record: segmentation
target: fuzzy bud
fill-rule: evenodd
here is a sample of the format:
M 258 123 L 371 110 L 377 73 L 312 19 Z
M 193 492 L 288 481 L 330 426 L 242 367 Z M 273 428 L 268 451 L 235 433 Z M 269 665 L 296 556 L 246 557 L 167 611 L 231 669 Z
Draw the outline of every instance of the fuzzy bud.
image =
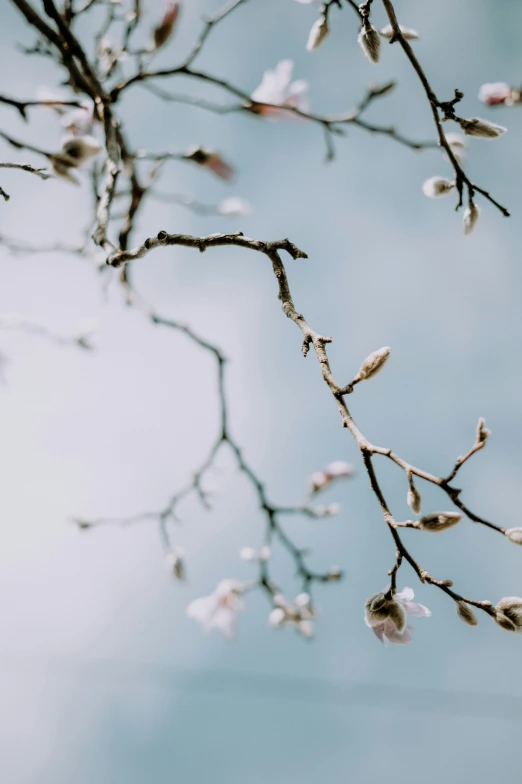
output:
M 519 528 L 513 528 L 505 530 L 505 536 L 512 542 L 519 545 L 522 545 L 522 528 L 518 527 Z
M 424 516 L 418 521 L 417 525 L 421 530 L 436 533 L 444 531 L 456 525 L 461 519 L 461 515 L 456 512 L 442 512 L 438 513 L 434 513 Z
M 327 580 L 332 582 L 337 581 L 341 579 L 343 574 L 341 568 L 337 566 L 333 566 L 328 570 Z
M 373 26 L 368 24 L 366 28 L 362 28 L 358 37 L 358 42 L 364 54 L 372 63 L 377 64 L 380 58 L 380 51 L 381 41 L 378 31 Z
M 485 426 L 485 422 L 484 418 L 480 417 L 478 421 L 476 434 L 476 438 L 478 443 L 484 443 L 488 438 L 491 434 L 491 431 Z
M 439 177 L 432 177 L 425 181 L 422 187 L 422 190 L 425 195 L 430 198 L 435 198 L 449 194 L 456 184 L 445 178 Z
M 312 51 L 318 48 L 328 34 L 329 30 L 326 16 L 320 16 L 313 25 L 310 31 L 306 48 L 308 51 Z
M 369 626 L 373 627 L 378 625 L 389 618 L 393 623 L 399 633 L 403 632 L 406 626 L 406 613 L 403 607 L 393 599 L 389 598 L 382 592 L 371 596 L 367 601 L 365 607 L 365 617 Z
M 304 637 L 308 639 L 313 638 L 314 634 L 314 630 L 313 623 L 309 620 L 301 620 L 297 625 L 297 629 L 300 634 Z
M 407 496 L 407 504 L 415 514 L 419 514 L 421 510 L 422 498 L 420 492 L 411 483 Z
M 315 517 L 327 517 L 334 516 L 338 514 L 340 510 L 340 504 L 336 503 L 330 503 L 332 504 L 317 506 L 312 510 Z
M 478 626 L 478 621 L 474 613 L 467 603 L 463 601 L 457 601 L 456 603 L 457 613 L 458 617 L 465 623 L 470 626 Z
M 471 118 L 469 119 L 463 119 L 459 120 L 459 124 L 466 135 L 477 137 L 477 138 L 490 139 L 496 138 L 505 133 L 507 129 L 501 126 L 479 118 Z
M 362 364 L 354 381 L 366 380 L 376 375 L 383 367 L 390 355 L 390 347 L 384 347 L 368 355 Z
M 478 221 L 480 214 L 480 208 L 475 205 L 476 204 L 472 204 L 466 208 L 463 215 L 463 224 L 465 236 L 466 235 L 470 234 L 473 230 Z
M 504 597 L 496 606 L 496 615 L 495 620 L 503 628 L 510 631 L 515 631 L 522 634 L 522 598 L 518 597 Z
M 420 38 L 419 34 L 416 30 L 399 25 L 399 28 L 404 39 L 407 40 L 416 40 Z M 394 35 L 394 31 L 390 23 L 380 30 L 380 35 L 387 39 L 392 39 Z
M 252 562 L 257 560 L 257 552 L 251 547 L 243 547 L 240 551 L 240 558 L 247 562 Z

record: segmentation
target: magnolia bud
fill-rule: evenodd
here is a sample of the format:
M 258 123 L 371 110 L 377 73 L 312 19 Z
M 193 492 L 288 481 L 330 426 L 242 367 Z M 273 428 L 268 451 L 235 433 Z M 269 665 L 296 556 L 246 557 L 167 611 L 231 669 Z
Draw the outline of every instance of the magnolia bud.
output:
M 270 559 L 271 555 L 271 548 L 267 545 L 265 545 L 261 547 L 259 552 L 259 556 L 258 556 L 260 561 L 267 561 Z
M 465 236 L 466 235 L 470 234 L 473 230 L 479 218 L 480 214 L 480 208 L 475 205 L 476 204 L 472 204 L 465 209 L 463 217 L 463 224 Z
M 316 507 L 312 510 L 315 517 L 324 517 L 335 516 L 340 510 L 340 504 L 336 503 L 331 503 L 333 504 L 323 505 Z
M 324 473 L 329 480 L 332 480 L 336 478 L 348 478 L 353 476 L 355 472 L 354 466 L 345 461 L 336 460 L 329 463 L 324 469 Z
M 308 620 L 301 620 L 297 625 L 297 629 L 299 633 L 303 636 L 308 639 L 313 638 L 314 634 L 314 628 L 312 622 Z
M 503 615 L 513 626 L 515 631 L 522 634 L 522 598 L 518 597 L 504 597 L 496 606 L 497 615 L 496 620 L 504 628 L 511 630 L 507 624 L 503 625 L 498 618 Z
M 370 597 L 367 601 L 365 607 L 365 618 L 369 626 L 373 627 L 378 625 L 389 618 L 395 626 L 398 632 L 404 631 L 406 624 L 406 613 L 403 607 L 393 599 L 387 598 L 385 594 L 381 592 Z
M 277 607 L 271 611 L 268 618 L 270 625 L 275 628 L 280 627 L 285 621 L 285 616 L 286 618 L 285 612 L 282 608 Z
M 522 545 L 522 528 L 518 527 L 519 528 L 513 528 L 505 530 L 505 535 L 510 541 L 519 545 Z
M 407 496 L 407 504 L 415 514 L 419 514 L 421 510 L 422 500 L 421 494 L 419 492 L 414 486 L 415 485 L 411 484 Z
M 478 626 L 478 621 L 474 613 L 471 609 L 468 604 L 463 601 L 457 601 L 456 603 L 457 613 L 458 617 L 465 623 L 471 626 Z
M 310 31 L 306 48 L 309 52 L 317 49 L 328 34 L 329 30 L 326 16 L 320 16 L 313 25 Z
M 240 558 L 245 561 L 250 562 L 257 560 L 258 556 L 254 548 L 250 547 L 243 547 L 240 551 Z
M 513 632 L 517 631 L 515 624 L 506 616 L 502 613 L 497 612 L 494 618 L 495 622 L 502 628 L 507 631 Z
M 342 577 L 342 571 L 340 567 L 336 566 L 332 566 L 329 570 L 327 576 L 328 581 L 337 581 L 341 579 Z
M 455 187 L 455 183 L 448 180 L 448 179 L 440 177 L 432 177 L 424 182 L 422 189 L 424 194 L 428 197 L 435 198 L 449 194 L 451 190 Z
M 506 132 L 507 129 L 501 126 L 479 118 L 472 118 L 468 119 L 460 119 L 459 124 L 466 135 L 487 139 L 496 138 Z
M 153 30 L 154 46 L 156 50 L 165 44 L 172 34 L 174 26 L 180 10 L 180 2 L 170 2 L 160 24 Z
M 331 481 L 326 475 L 323 471 L 319 471 L 312 474 L 309 479 L 309 483 L 310 493 L 314 494 L 327 486 Z
M 480 443 L 484 443 L 488 438 L 491 434 L 491 431 L 485 426 L 485 422 L 484 418 L 480 417 L 478 421 L 476 434 L 477 442 Z
M 502 104 L 510 105 L 513 103 L 512 88 L 507 83 L 501 82 L 484 84 L 479 88 L 478 100 L 490 106 Z
M 420 519 L 417 524 L 417 527 L 424 531 L 433 532 L 441 532 L 456 525 L 461 519 L 461 515 L 456 512 L 442 512 L 440 513 L 433 513 L 425 516 Z
M 358 37 L 358 42 L 365 56 L 373 63 L 378 63 L 380 58 L 380 49 L 381 43 L 379 34 L 375 28 L 368 24 L 367 28 L 362 28 Z
M 374 376 L 382 369 L 390 354 L 390 347 L 383 347 L 366 357 L 366 358 L 362 364 L 354 381 L 366 380 Z
M 420 38 L 418 32 L 413 29 L 407 28 L 399 24 L 399 28 L 404 39 L 407 40 L 416 40 Z M 394 33 L 392 26 L 389 24 L 380 30 L 380 35 L 385 38 L 390 39 L 393 37 Z

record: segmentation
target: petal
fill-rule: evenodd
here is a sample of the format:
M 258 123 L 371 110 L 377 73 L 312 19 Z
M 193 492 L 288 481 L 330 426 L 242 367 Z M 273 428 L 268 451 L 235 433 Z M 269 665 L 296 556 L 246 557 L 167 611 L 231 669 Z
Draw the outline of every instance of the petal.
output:
M 414 591 L 411 587 L 406 587 L 401 591 L 395 594 L 395 599 L 401 603 L 406 602 L 411 602 L 414 598 Z
M 389 642 L 393 644 L 404 645 L 411 643 L 412 640 L 411 635 L 411 627 L 406 627 L 403 632 L 398 632 L 392 624 L 391 626 L 386 628 L 384 634 L 385 638 Z

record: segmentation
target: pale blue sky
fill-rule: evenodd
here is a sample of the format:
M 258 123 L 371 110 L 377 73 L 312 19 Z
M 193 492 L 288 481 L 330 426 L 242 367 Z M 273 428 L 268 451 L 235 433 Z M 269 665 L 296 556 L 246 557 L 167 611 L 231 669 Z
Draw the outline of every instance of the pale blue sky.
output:
M 123 305 L 116 279 L 103 294 L 103 279 L 90 263 L 62 255 L 9 257 L 0 247 L 0 312 L 14 311 L 67 333 L 81 317 L 98 317 L 97 351 L 89 355 L 48 345 L 34 338 L 0 334 L 0 350 L 10 357 L 7 387 L 0 389 L 0 463 L 2 471 L 0 581 L 2 730 L 0 768 L 8 784 L 161 784 L 175 780 L 221 784 L 314 784 L 319 777 L 335 783 L 474 781 L 518 782 L 518 729 L 519 703 L 471 695 L 514 695 L 522 700 L 518 672 L 521 640 L 484 621 L 474 630 L 459 622 L 447 597 L 419 584 L 405 566 L 399 583 L 412 586 L 434 617 L 416 622 L 411 647 L 383 649 L 361 620 L 365 598 L 385 586 L 394 551 L 362 470 L 352 483 L 328 491 L 327 499 L 342 502 L 342 513 L 332 520 L 290 522 L 294 537 L 311 546 L 318 569 L 339 562 L 347 571 L 346 581 L 317 591 L 321 612 L 314 644 L 268 628 L 265 598 L 249 597 L 235 644 L 207 635 L 185 617 L 185 606 L 225 576 L 248 580 L 252 570 L 237 557 L 240 546 L 261 542 L 263 521 L 250 492 L 225 457 L 213 484 L 219 495 L 212 514 L 189 502 L 174 539 L 188 551 L 189 583 L 177 586 L 166 576 L 158 533 L 149 525 L 81 533 L 66 522 L 70 515 L 121 515 L 159 506 L 191 474 L 215 434 L 217 409 L 207 391 L 214 379 L 213 363 L 183 337 L 155 330 Z M 393 354 L 383 374 L 353 395 L 352 409 L 365 434 L 440 475 L 471 445 L 480 414 L 494 431 L 490 444 L 461 473 L 468 505 L 507 527 L 519 525 L 521 359 L 519 182 L 522 118 L 518 109 L 490 111 L 476 100 L 479 84 L 497 79 L 519 82 L 518 53 L 522 6 L 475 0 L 396 0 L 400 20 L 422 32 L 415 46 L 439 96 L 450 97 L 456 87 L 466 92 L 462 113 L 493 118 L 510 129 L 498 142 L 471 142 L 468 163 L 473 177 L 513 211 L 509 221 L 485 203 L 476 233 L 465 238 L 451 200 L 430 201 L 420 193 L 423 180 L 449 171 L 438 151 L 416 153 L 354 129 L 338 145 L 338 159 L 326 167 L 320 130 L 162 104 L 137 87 L 122 109 L 137 146 L 182 148 L 195 142 L 215 147 L 238 165 L 237 181 L 228 187 L 197 168 L 171 163 L 161 189 L 193 192 L 206 203 L 237 194 L 254 203 L 256 214 L 241 221 L 197 217 L 181 207 L 156 203 L 144 211 L 134 242 L 163 230 L 203 234 L 236 228 L 262 240 L 289 236 L 310 258 L 286 264 L 296 304 L 316 329 L 335 338 L 330 351 L 335 373 L 347 380 L 370 350 L 390 344 Z M 156 251 L 136 266 L 136 284 L 161 312 L 188 322 L 228 355 L 232 429 L 277 502 L 299 500 L 307 475 L 331 459 L 359 460 L 312 359 L 302 360 L 299 333 L 280 311 L 273 277 L 265 258 L 233 248 L 204 253 L 173 247 Z M 284 56 L 295 60 L 295 77 L 309 80 L 312 106 L 319 111 L 341 111 L 359 99 L 368 81 L 396 78 L 401 86 L 370 112 L 376 121 L 394 122 L 411 137 L 433 138 L 429 108 L 409 65 L 397 47 L 386 47 L 378 68 L 361 58 L 354 13 L 333 9 L 331 38 L 313 55 L 303 49 L 315 12 L 290 0 L 251 0 L 216 31 L 200 64 L 250 90 Z M 440 578 L 452 577 L 465 594 L 493 600 L 522 592 L 522 550 L 467 521 L 441 538 L 407 537 L 422 563 Z M 76 240 L 85 222 L 89 190 L 9 171 L 1 179 L 12 200 L 0 209 L 0 232 L 31 241 Z M 5 93 L 32 96 L 38 84 L 56 84 L 56 72 L 45 60 L 21 56 L 12 45 L 30 39 L 13 7 L 6 3 L 0 46 Z M 3 108 L 2 127 L 45 147 L 60 138 L 54 119 L 35 110 L 27 126 Z M 184 11 L 181 30 L 157 63 L 171 63 L 194 40 L 200 15 L 218 4 L 193 0 Z M 392 466 L 379 465 L 387 495 L 398 516 L 407 515 L 405 478 Z M 438 508 L 446 502 L 427 487 L 425 501 Z M 151 25 L 162 3 L 149 2 Z M 292 584 L 291 566 L 281 563 L 282 574 Z M 376 22 L 384 24 L 383 10 L 375 3 Z

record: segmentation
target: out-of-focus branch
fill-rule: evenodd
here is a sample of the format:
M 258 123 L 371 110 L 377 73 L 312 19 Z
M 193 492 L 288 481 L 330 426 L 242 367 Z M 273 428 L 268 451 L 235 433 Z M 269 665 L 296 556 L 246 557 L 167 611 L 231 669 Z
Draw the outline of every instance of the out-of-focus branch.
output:
M 442 125 L 443 121 L 452 119 L 459 122 L 463 119 L 455 115 L 455 105 L 462 99 L 463 94 L 456 90 L 454 100 L 442 102 L 438 99 L 430 84 L 427 77 L 412 48 L 402 32 L 395 13 L 394 7 L 391 0 L 382 0 L 392 28 L 394 33 L 389 43 L 398 42 L 412 65 L 424 88 L 431 110 L 438 136 L 439 144 L 445 151 L 455 172 L 455 183 L 459 197 L 456 209 L 462 206 L 464 187 L 467 188 L 469 206 L 473 205 L 474 192 L 478 192 L 491 203 L 506 217 L 510 215 L 509 211 L 497 201 L 486 191 L 471 181 L 460 164 L 446 138 Z M 438 112 L 442 112 L 442 118 Z
M 397 562 L 391 573 L 395 579 L 403 560 L 408 561 L 421 581 L 437 587 L 456 601 L 482 609 L 491 616 L 496 616 L 491 602 L 468 599 L 451 590 L 452 581 L 435 579 L 416 562 L 403 543 L 397 529 L 406 524 L 396 523 L 387 505 L 379 485 L 373 466 L 373 456 L 379 455 L 388 458 L 403 470 L 411 492 L 413 485 L 413 476 L 438 486 L 469 519 L 505 535 L 507 530 L 471 512 L 460 500 L 461 490 L 450 485 L 461 466 L 474 454 L 482 448 L 479 444 L 485 442 L 488 434 L 481 419 L 478 426 L 476 443 L 465 456 L 457 460 L 454 468 L 448 477 L 438 477 L 412 465 L 389 449 L 372 444 L 361 432 L 348 408 L 345 397 L 353 392 L 355 384 L 377 371 L 373 354 L 364 364 L 350 384 L 343 386 L 337 382 L 332 372 L 326 347 L 333 340 L 315 331 L 295 308 L 291 295 L 287 274 L 280 255 L 280 250 L 285 250 L 293 259 L 306 258 L 306 254 L 287 239 L 276 242 L 265 242 L 248 238 L 239 233 L 228 235 L 217 234 L 199 238 L 185 235 L 169 234 L 163 231 L 157 237 L 145 240 L 143 244 L 132 251 L 115 253 L 106 260 L 109 265 L 117 267 L 130 261 L 142 258 L 151 250 L 160 246 L 177 245 L 198 248 L 201 252 L 212 246 L 235 245 L 260 252 L 270 259 L 279 289 L 279 296 L 284 314 L 297 325 L 303 336 L 302 350 L 305 357 L 312 348 L 319 363 L 323 378 L 328 386 L 340 413 L 343 426 L 348 429 L 356 441 L 369 476 L 371 486 L 381 506 L 385 521 L 393 537 L 397 552 Z M 384 362 L 389 353 L 387 349 L 379 361 Z M 435 517 L 444 517 L 448 513 L 438 513 Z M 451 525 L 458 520 L 458 516 L 453 516 Z M 415 527 L 422 529 L 422 525 L 416 523 Z M 429 530 L 426 522 L 424 530 Z

